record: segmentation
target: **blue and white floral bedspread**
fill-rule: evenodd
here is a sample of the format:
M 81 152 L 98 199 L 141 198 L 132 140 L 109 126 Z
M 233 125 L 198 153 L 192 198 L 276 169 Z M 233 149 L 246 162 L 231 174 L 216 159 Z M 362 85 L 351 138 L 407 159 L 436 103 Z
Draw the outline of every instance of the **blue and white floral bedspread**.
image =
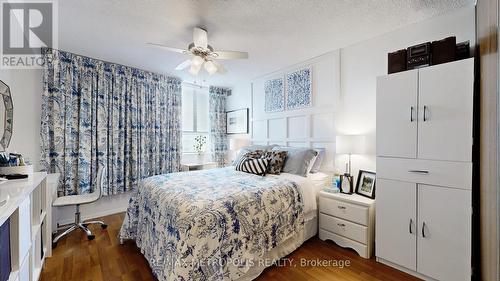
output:
M 137 191 L 131 198 L 125 219 L 120 232 L 120 239 L 135 239 L 137 245 L 148 261 L 158 280 L 233 280 L 245 274 L 249 267 L 257 263 L 255 259 L 260 257 L 289 238 L 303 232 L 304 227 L 303 198 L 300 190 L 296 183 L 289 180 L 265 177 L 235 171 L 233 167 L 218 169 L 161 175 L 148 178 L 142 181 Z

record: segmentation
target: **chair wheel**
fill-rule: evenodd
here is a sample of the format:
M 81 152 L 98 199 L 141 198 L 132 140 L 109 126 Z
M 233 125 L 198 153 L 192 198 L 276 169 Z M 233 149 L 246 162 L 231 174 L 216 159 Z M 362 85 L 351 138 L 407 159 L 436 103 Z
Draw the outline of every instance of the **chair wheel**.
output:
M 87 236 L 88 240 L 94 240 L 95 236 L 96 235 L 89 235 Z
M 101 227 L 102 229 L 106 229 L 108 225 L 106 224 L 102 224 Z

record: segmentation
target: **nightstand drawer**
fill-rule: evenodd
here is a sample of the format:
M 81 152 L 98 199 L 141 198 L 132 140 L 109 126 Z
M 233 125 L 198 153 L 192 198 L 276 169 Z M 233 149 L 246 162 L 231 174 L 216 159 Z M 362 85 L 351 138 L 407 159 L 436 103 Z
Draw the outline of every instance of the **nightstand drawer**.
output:
M 344 220 L 324 214 L 320 214 L 320 228 L 330 231 L 334 233 L 348 238 L 354 240 L 363 244 L 367 244 L 367 227 L 363 226 Z
M 367 226 L 368 222 L 368 217 L 369 211 L 367 207 L 352 204 L 345 202 L 332 199 L 328 198 L 320 197 L 320 212 L 329 215 L 333 216 L 353 222 Z

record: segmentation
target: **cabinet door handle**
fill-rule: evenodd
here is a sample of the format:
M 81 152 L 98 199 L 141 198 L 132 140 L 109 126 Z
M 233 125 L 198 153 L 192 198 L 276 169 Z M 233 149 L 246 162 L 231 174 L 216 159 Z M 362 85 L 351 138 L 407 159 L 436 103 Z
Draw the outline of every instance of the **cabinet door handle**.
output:
M 345 224 L 341 223 L 336 224 L 341 227 L 345 227 Z
M 425 174 L 429 174 L 429 171 L 425 170 L 410 170 L 407 172 L 414 173 Z
M 342 206 L 338 206 L 339 209 L 346 209 L 346 207 Z
M 425 238 L 426 238 L 425 232 L 425 228 L 426 224 L 424 221 L 422 227 L 421 233 L 422 231 L 422 237 Z
M 426 121 L 428 121 L 427 114 L 427 106 L 424 105 L 423 110 L 423 119 L 424 123 Z
M 414 121 L 413 116 L 414 108 L 412 105 L 410 108 L 410 122 L 413 122 Z
M 409 233 L 412 234 L 413 234 L 412 225 L 413 225 L 413 221 L 414 220 L 410 219 L 409 224 Z

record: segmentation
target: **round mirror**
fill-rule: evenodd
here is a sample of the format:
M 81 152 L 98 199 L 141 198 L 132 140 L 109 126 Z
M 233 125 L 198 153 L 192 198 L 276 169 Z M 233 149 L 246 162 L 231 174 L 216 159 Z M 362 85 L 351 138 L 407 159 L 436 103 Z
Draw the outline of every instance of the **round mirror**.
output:
M 0 151 L 5 151 L 8 147 L 12 136 L 13 124 L 13 106 L 10 89 L 7 84 L 0 80 L 0 98 L 4 101 L 0 103 L 0 135 L 3 131 L 3 135 L 0 141 Z

